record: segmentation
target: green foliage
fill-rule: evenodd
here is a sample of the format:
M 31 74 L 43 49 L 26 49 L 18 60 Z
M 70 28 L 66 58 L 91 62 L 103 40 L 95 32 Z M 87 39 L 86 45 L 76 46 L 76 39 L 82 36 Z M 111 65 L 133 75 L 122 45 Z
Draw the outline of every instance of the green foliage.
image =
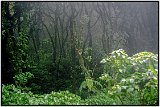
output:
M 108 92 L 111 95 L 115 97 L 115 96 L 119 96 L 122 100 L 122 104 L 137 104 L 152 105 L 157 103 L 158 97 L 158 82 L 157 77 L 156 77 L 152 75 L 148 75 L 148 73 L 137 73 L 137 72 L 133 74 L 132 73 L 131 77 L 126 78 L 126 79 L 123 78 L 120 82 L 120 83 L 114 85 Z M 134 101 L 133 99 L 134 97 Z M 123 100 L 124 99 L 126 100 Z M 130 102 L 131 101 L 133 102 Z
M 97 93 L 99 94 L 90 97 L 84 100 L 81 100 L 80 105 L 116 105 L 115 101 L 106 94 L 104 93 Z
M 97 87 L 103 88 L 102 87 L 102 86 L 99 82 L 94 80 L 90 78 L 88 79 L 87 79 L 81 83 L 80 90 L 79 88 L 80 92 L 81 92 L 83 88 L 86 89 L 84 88 L 88 89 L 88 92 L 92 92 L 91 91 L 95 93 L 98 92 L 98 88 Z
M 29 104 L 32 105 L 72 105 L 78 103 L 80 101 L 80 97 L 71 93 L 68 91 L 61 91 L 59 92 L 52 92 L 49 94 L 38 95 L 34 95 L 33 97 L 29 99 Z
M 34 75 L 29 72 L 24 72 L 26 73 L 21 73 L 17 74 L 13 77 L 15 81 L 15 84 L 19 86 L 25 86 L 25 84 L 29 81 L 27 80 L 31 79 L 33 76 Z
M 28 100 L 33 94 L 30 92 L 26 93 L 21 91 L 21 89 L 17 88 L 12 84 L 10 85 L 3 85 L 2 88 L 2 105 L 24 105 L 28 104 Z
M 103 63 L 105 63 L 104 68 L 104 72 L 110 74 L 110 76 L 114 77 L 119 72 L 126 72 L 125 69 L 129 62 L 128 61 L 128 56 L 125 52 L 124 50 L 120 49 L 115 51 L 114 50 L 111 54 L 110 52 L 110 56 L 108 56 L 100 62 Z M 123 69 L 125 70 L 122 70 Z
M 135 31 L 131 32 L 131 29 L 127 29 L 127 34 L 125 29 L 116 29 L 116 33 L 113 29 L 117 23 L 112 23 L 112 20 L 105 19 L 105 14 L 102 14 L 103 17 L 95 16 L 91 13 L 105 13 L 105 7 L 109 4 L 101 4 L 97 3 L 93 6 L 98 8 L 93 11 L 88 5 L 68 3 L 53 3 L 54 6 L 47 5 L 46 7 L 43 3 L 31 3 L 27 2 L 23 3 L 19 2 L 2 2 L 2 72 L 3 76 L 2 76 L 3 90 L 2 103 L 11 105 L 12 104 L 42 105 L 67 104 L 80 104 L 81 100 L 83 104 L 151 104 L 156 104 L 158 86 L 157 88 L 158 81 L 157 77 L 158 73 L 158 61 L 157 56 L 159 56 L 149 52 L 144 52 L 138 53 L 131 57 L 128 56 L 125 51 L 121 49 L 113 51 L 100 62 L 104 64 L 98 63 L 104 53 L 109 53 L 111 50 L 126 46 L 129 47 L 129 52 L 140 49 L 135 47 L 141 44 L 133 46 L 136 42 L 132 43 L 131 39 L 136 40 L 134 37 L 128 38 L 129 35 L 133 35 Z M 97 33 L 92 31 L 97 29 L 99 21 L 100 19 L 102 22 L 102 32 Z M 114 10 L 109 6 L 107 13 Z M 12 84 L 15 80 L 15 85 L 5 85 L 8 83 Z M 155 47 L 156 43 L 148 48 Z M 115 7 L 122 7 L 119 4 Z M 96 19 L 95 24 L 91 23 Z M 152 40 L 147 43 L 149 46 Z M 80 14 L 77 13 L 80 8 Z M 86 98 L 84 101 L 80 99 Z M 44 9 L 48 9 L 45 12 Z M 154 32 L 154 29 L 150 30 Z M 135 97 L 135 100 L 131 99 Z
M 112 77 L 105 73 L 103 74 L 99 77 L 99 79 L 100 83 L 104 86 L 109 89 L 113 84 L 114 82 L 112 78 Z
M 105 89 L 109 89 L 108 92 L 113 98 L 117 98 L 119 99 L 121 103 L 119 104 L 148 104 L 157 104 L 158 96 L 158 78 L 157 80 L 158 74 L 158 66 L 157 68 L 158 62 L 158 56 L 150 52 L 141 52 L 136 54 L 129 58 L 127 54 L 125 54 L 124 50 L 116 50 L 118 51 L 113 51 L 107 58 L 102 60 L 101 63 L 104 63 L 104 74 L 98 78 L 106 84 L 102 84 L 107 88 Z M 116 78 L 116 82 L 113 82 L 115 80 Z M 111 84 L 112 82 L 112 85 L 109 85 L 107 84 Z M 109 72 L 112 71 L 113 73 Z M 115 75 L 112 74 L 116 73 L 115 74 Z M 133 99 L 134 97 L 134 101 Z
M 17 88 L 13 85 L 3 85 L 2 90 L 2 105 L 114 105 L 116 104 L 114 100 L 113 99 L 108 97 L 109 96 L 103 93 L 100 93 L 96 95 L 92 96 L 87 99 L 83 100 L 78 96 L 69 92 L 69 91 L 52 92 L 49 94 L 44 94 L 42 95 L 38 94 L 34 94 L 31 92 L 25 93 L 27 92 L 22 92 L 21 90 Z
M 78 104 L 81 99 L 80 97 L 74 94 L 73 94 L 68 91 L 52 92 L 49 94 L 45 94 L 41 95 L 37 94 L 33 94 L 32 92 L 25 93 L 27 92 L 22 92 L 21 90 L 17 88 L 13 85 L 3 85 L 2 90 L 2 104 L 5 105 L 74 105 Z
M 93 48 L 86 48 L 84 51 L 84 56 L 86 61 L 89 63 L 92 61 L 92 56 L 90 56 L 93 50 L 91 49 Z
M 13 58 L 12 57 L 13 69 L 15 73 L 19 72 L 23 72 L 22 71 L 23 68 L 27 68 L 28 67 L 27 58 L 27 53 L 26 53 L 28 49 L 28 38 L 26 34 L 22 32 L 19 32 L 19 36 L 16 38 L 17 44 L 16 42 L 15 50 L 11 51 L 10 50 L 10 54 L 11 54 Z
M 33 83 L 36 84 L 38 87 L 37 91 L 34 87 L 34 93 L 49 93 L 54 90 L 54 91 L 65 90 L 69 90 L 72 92 L 73 92 L 77 91 L 80 84 L 82 80 L 81 70 L 79 66 L 73 66 L 73 65 L 70 58 L 68 56 L 64 58 L 65 57 L 59 58 L 57 58 L 57 59 L 54 63 L 51 56 L 51 54 L 45 54 L 45 52 L 41 51 L 39 52 L 43 52 L 42 53 L 38 55 L 40 55 L 40 59 L 39 64 L 36 64 L 36 62 L 34 62 L 35 68 L 34 67 L 31 71 L 31 73 L 33 73 L 35 78 L 32 80 L 34 80 Z M 44 57 L 42 56 L 46 56 L 46 58 Z M 33 87 L 33 86 L 34 85 L 30 86 Z
M 49 93 L 51 90 L 52 89 L 53 91 L 52 86 L 52 85 L 54 81 L 52 80 L 53 78 L 50 72 L 47 72 L 49 71 L 45 68 L 43 69 L 41 68 L 37 67 L 33 69 L 32 68 L 31 72 L 34 76 L 35 77 L 31 80 L 33 81 L 30 85 L 30 86 L 32 89 L 33 93 Z M 35 86 L 37 87 L 34 87 Z
M 127 57 L 129 56 L 125 53 L 125 51 L 121 49 L 114 51 L 111 53 L 110 52 L 110 56 L 108 56 L 101 61 L 101 63 L 104 63 L 104 73 L 106 73 L 114 79 L 116 79 L 117 83 L 121 78 L 125 78 L 129 76 L 128 75 L 133 73 L 137 71 L 138 72 L 143 72 L 141 71 L 147 72 L 149 70 L 155 71 L 156 70 L 157 72 L 158 66 L 158 62 L 157 57 L 159 56 L 152 54 L 154 53 L 147 52 L 149 53 L 145 52 L 141 52 L 136 54 L 131 57 Z M 152 66 L 157 68 L 154 70 L 152 67 Z
M 38 94 L 34 94 L 28 90 L 24 87 L 28 80 L 34 76 L 29 72 L 17 74 L 14 78 L 17 86 L 11 85 L 2 85 L 2 104 L 5 105 L 157 105 L 158 103 L 158 64 L 157 55 L 147 52 L 141 52 L 136 54 L 131 57 L 128 57 L 124 50 L 113 51 L 106 59 L 102 59 L 101 63 L 103 63 L 104 69 L 104 73 L 97 79 L 93 79 L 89 74 L 81 84 L 79 89 L 81 93 L 81 97 L 75 94 L 73 94 L 68 91 L 63 91 L 55 92 L 51 91 L 53 87 L 51 89 L 47 88 L 52 84 L 58 84 L 57 87 L 61 84 L 72 84 L 67 88 L 78 86 L 73 83 L 69 82 L 64 83 L 63 80 L 57 79 L 57 81 L 48 85 L 43 83 L 43 89 L 48 90 L 49 94 Z M 65 67 L 70 65 L 69 61 L 67 64 L 63 63 L 68 61 L 67 59 L 61 59 L 59 63 L 58 70 L 64 73 L 63 71 Z M 56 80 L 51 77 L 50 80 L 48 75 L 51 75 L 52 73 L 43 70 L 41 76 L 44 81 Z M 36 90 L 41 90 L 42 88 L 39 84 L 32 83 L 32 89 Z M 63 77 L 68 74 L 62 75 L 59 76 L 70 79 L 70 73 L 67 77 Z M 72 69 L 66 69 L 66 71 L 70 71 L 74 73 L 76 72 Z M 72 77 L 73 81 L 76 81 L 75 78 Z M 77 65 L 77 70 L 80 69 Z M 47 76 L 43 74 L 48 73 Z M 53 66 L 56 67 L 58 66 Z

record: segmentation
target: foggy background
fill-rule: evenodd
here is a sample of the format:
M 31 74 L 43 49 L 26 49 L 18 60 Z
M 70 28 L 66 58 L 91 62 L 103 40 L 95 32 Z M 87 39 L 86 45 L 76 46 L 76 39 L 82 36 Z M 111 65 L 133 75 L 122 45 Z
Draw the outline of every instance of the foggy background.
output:
M 138 52 L 143 51 L 150 51 L 156 53 L 158 52 L 158 3 L 154 2 L 43 2 L 45 3 L 40 2 L 34 3 L 33 1 L 32 5 L 34 6 L 33 14 L 35 14 L 35 22 L 33 22 L 35 26 L 38 26 L 38 29 L 43 29 L 38 31 L 36 35 L 43 40 L 49 38 L 48 33 L 45 28 L 45 25 L 48 29 L 48 30 L 53 38 L 56 36 L 60 38 L 64 38 L 65 42 L 60 41 L 56 43 L 58 48 L 63 42 L 67 47 L 67 40 L 71 39 L 72 31 L 72 24 L 74 21 L 75 32 L 79 32 L 78 37 L 82 39 L 83 50 L 86 46 L 93 47 L 99 51 L 101 51 L 107 54 L 113 50 L 121 48 L 126 50 L 129 55 L 132 55 Z

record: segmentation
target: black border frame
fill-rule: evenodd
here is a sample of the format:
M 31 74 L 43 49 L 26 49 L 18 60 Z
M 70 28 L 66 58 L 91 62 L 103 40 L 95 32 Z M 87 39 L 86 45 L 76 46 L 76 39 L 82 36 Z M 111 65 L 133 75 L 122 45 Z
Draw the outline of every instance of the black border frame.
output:
M 158 100 L 159 100 L 159 95 L 160 97 L 159 92 L 159 62 L 160 64 L 159 59 L 160 58 L 159 55 L 160 50 L 159 47 L 159 9 L 160 9 L 159 5 L 159 1 L 117 1 L 119 0 L 113 1 L 115 0 L 111 1 L 75 1 L 77 0 L 69 1 L 35 1 L 37 0 L 33 1 L 18 1 L 20 0 L 14 1 L 15 0 L 12 1 L 1 1 L 1 5 L 2 3 L 3 2 L 157 2 L 158 4 L 158 39 L 157 37 L 158 41 Z M 159 106 L 159 102 L 158 103 L 158 105 L 2 105 L 2 82 L 1 84 L 1 106 Z M 1 18 L 1 23 L 2 21 L 2 16 Z M 1 25 L 1 29 L 2 29 L 2 23 Z M 2 35 L 2 31 L 1 30 L 1 35 Z M 2 14 L 2 10 L 1 8 L 1 12 Z M 1 72 L 1 76 L 2 78 L 2 74 Z

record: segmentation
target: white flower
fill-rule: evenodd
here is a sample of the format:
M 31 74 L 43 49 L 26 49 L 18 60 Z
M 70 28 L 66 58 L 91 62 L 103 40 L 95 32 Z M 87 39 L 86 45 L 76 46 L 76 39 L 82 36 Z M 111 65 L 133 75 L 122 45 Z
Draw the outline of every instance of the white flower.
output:
M 99 62 L 102 63 L 106 63 L 106 61 L 107 60 L 103 59 Z

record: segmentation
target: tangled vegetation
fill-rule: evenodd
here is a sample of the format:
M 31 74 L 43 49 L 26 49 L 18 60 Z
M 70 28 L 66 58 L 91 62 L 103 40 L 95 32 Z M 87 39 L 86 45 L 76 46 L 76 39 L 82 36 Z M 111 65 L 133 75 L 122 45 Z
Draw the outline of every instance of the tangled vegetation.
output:
M 141 52 L 136 54 L 131 57 L 128 57 L 124 50 L 120 49 L 115 51 L 114 51 L 108 56 L 104 58 L 101 62 L 104 67 L 103 73 L 97 80 L 89 79 L 85 81 L 81 84 L 80 91 L 87 93 L 87 98 L 83 99 L 78 95 L 72 93 L 68 91 L 62 91 L 56 92 L 52 91 L 51 93 L 47 94 L 33 94 L 30 88 L 24 87 L 28 79 L 34 76 L 29 72 L 17 74 L 14 78 L 17 85 L 10 84 L 12 85 L 2 85 L 2 104 L 5 105 L 154 105 L 158 104 L 158 65 L 157 67 L 158 61 L 158 56 L 150 52 Z M 101 86 L 98 89 L 97 86 L 98 85 L 93 83 L 96 82 Z M 87 90 L 83 90 L 81 89 L 89 89 Z
M 158 105 L 158 55 L 158 6 L 158 2 L 76 2 L 36 2 L 2 1 L 1 4 L 1 35 L 1 64 L 1 77 L 2 95 L 1 104 L 4 105 L 84 105 Z

